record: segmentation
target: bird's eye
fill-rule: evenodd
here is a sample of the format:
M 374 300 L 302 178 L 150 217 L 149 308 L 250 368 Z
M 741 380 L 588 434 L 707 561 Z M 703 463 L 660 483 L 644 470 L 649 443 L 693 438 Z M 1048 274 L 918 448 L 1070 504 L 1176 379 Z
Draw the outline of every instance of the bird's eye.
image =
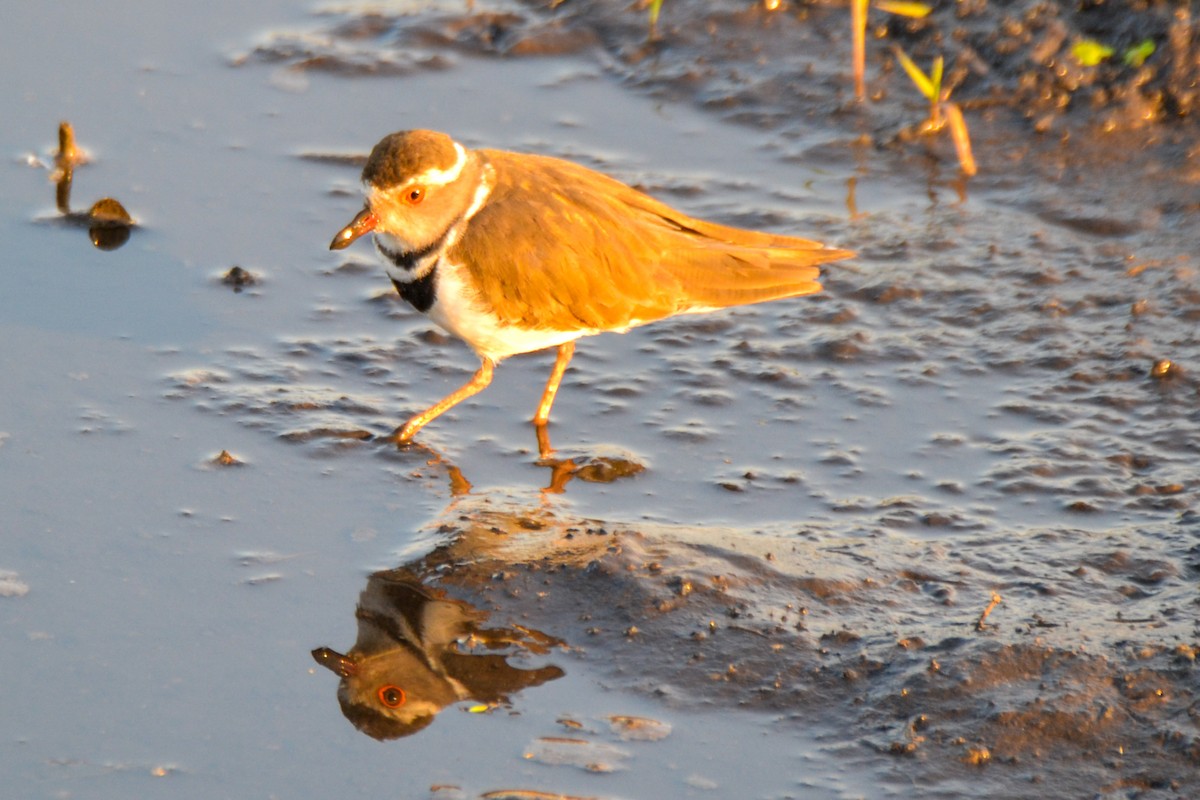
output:
M 377 696 L 381 703 L 390 708 L 396 708 L 402 706 L 406 700 L 406 695 L 403 689 L 394 685 L 384 685 L 378 689 Z
M 425 187 L 421 186 L 412 186 L 406 193 L 404 198 L 407 203 L 411 205 L 416 205 L 422 202 L 425 196 Z

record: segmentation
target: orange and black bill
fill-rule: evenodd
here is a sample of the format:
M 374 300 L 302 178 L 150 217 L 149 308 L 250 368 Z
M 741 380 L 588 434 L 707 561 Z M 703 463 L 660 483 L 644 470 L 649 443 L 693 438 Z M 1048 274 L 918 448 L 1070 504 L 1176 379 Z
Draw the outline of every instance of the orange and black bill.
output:
M 364 207 L 353 219 L 349 224 L 337 233 L 330 245 L 330 250 L 339 250 L 345 248 L 364 235 L 371 232 L 378 225 L 378 220 L 371 212 L 369 208 Z

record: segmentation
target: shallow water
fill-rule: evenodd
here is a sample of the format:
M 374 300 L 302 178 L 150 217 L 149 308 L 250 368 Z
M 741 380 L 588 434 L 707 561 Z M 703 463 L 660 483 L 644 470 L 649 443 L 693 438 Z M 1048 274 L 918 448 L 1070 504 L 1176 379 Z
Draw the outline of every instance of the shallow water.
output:
M 283 3 L 158 11 L 10 15 L 4 35 L 5 100 L 16 121 L 3 130 L 8 268 L 0 271 L 0 642 L 2 771 L 20 796 L 278 796 L 341 792 L 463 798 L 508 788 L 597 797 L 706 796 L 785 797 L 968 796 L 1187 796 L 1200 777 L 1194 695 L 1197 604 L 1197 230 L 1178 199 L 1195 190 L 1187 175 L 1150 162 L 1107 175 L 1104 205 L 1084 157 L 981 134 L 982 174 L 961 194 L 952 174 L 905 150 L 863 148 L 850 124 L 801 115 L 767 127 L 735 124 L 779 100 L 754 82 L 714 104 L 711 78 L 673 72 L 670 49 L 657 62 L 663 82 L 635 80 L 620 48 L 575 42 L 585 25 L 566 26 L 561 55 L 481 57 L 480 19 L 445 5 L 395 19 L 347 10 L 311 14 Z M 387 130 L 420 126 L 450 131 L 467 143 L 564 155 L 603 169 L 702 217 L 818 238 L 860 253 L 826 272 L 826 293 L 582 341 L 552 419 L 553 463 L 540 460 L 529 417 L 551 360 L 542 354 L 505 361 L 490 389 L 431 425 L 408 451 L 346 434 L 386 431 L 469 376 L 474 357 L 396 300 L 367 247 L 329 254 L 326 242 L 359 206 L 353 160 Z M 359 733 L 339 712 L 336 678 L 311 660 L 312 648 L 350 649 L 360 628 L 355 609 L 373 574 L 397 569 L 487 615 L 488 627 L 531 629 L 563 643 L 541 654 L 509 642 L 508 662 L 528 670 L 555 665 L 565 676 L 485 701 L 460 699 L 415 736 L 381 743 Z M 57 215 L 49 175 L 57 121 L 70 119 L 92 161 L 74 170 L 73 203 L 116 196 L 140 223 L 124 248 L 103 253 Z M 642 716 L 671 726 L 664 739 L 631 741 L 611 726 L 612 715 Z M 237 293 L 220 278 L 236 264 L 259 279 Z M 811 87 L 833 109 L 831 75 Z M 1161 380 L 1150 372 L 1164 358 L 1179 366 Z M 241 465 L 213 464 L 226 449 Z

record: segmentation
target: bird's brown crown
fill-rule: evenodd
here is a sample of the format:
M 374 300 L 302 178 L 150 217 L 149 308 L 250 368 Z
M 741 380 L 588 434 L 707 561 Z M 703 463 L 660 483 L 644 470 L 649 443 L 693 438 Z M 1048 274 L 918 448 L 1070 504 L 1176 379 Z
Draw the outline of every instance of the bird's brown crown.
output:
M 392 133 L 383 138 L 373 149 L 363 170 L 361 181 L 380 190 L 399 185 L 415 175 L 430 169 L 449 169 L 458 161 L 458 153 L 452 138 L 443 133 L 425 130 L 412 130 Z

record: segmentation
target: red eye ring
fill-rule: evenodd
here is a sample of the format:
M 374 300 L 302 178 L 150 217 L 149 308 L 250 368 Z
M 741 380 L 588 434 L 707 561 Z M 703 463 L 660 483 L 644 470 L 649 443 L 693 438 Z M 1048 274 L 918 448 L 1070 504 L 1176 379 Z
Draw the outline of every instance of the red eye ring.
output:
M 425 196 L 426 190 L 424 186 L 417 185 L 410 188 L 404 195 L 404 200 L 410 205 L 417 205 L 421 203 Z
M 377 692 L 377 697 L 382 704 L 390 708 L 397 708 L 403 705 L 406 701 L 406 694 L 402 688 L 394 685 L 389 684 L 380 687 Z

